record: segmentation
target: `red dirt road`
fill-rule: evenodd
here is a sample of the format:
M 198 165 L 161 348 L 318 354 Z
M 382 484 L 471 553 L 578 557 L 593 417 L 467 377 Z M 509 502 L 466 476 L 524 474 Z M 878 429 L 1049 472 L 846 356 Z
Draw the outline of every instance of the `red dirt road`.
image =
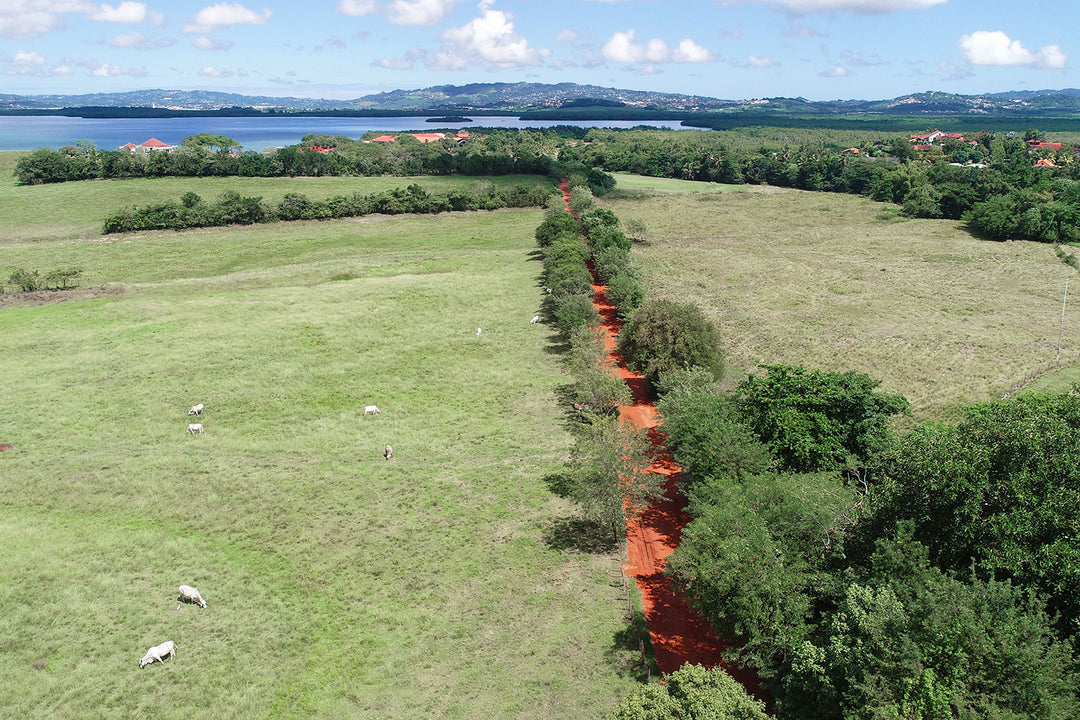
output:
M 664 437 L 656 428 L 660 420 L 641 375 L 627 368 L 614 350 L 616 337 L 620 326 L 615 307 L 606 299 L 606 287 L 593 284 L 594 304 L 602 317 L 606 347 L 617 368 L 618 375 L 632 390 L 633 404 L 620 408 L 621 419 L 649 429 L 649 436 L 658 452 L 657 459 L 647 471 L 668 476 L 665 500 L 650 507 L 627 526 L 628 560 L 623 566 L 624 573 L 637 581 L 658 668 L 665 674 L 676 671 L 686 662 L 712 667 L 722 664 L 721 653 L 723 646 L 710 627 L 674 590 L 670 579 L 662 573 L 665 561 L 678 545 L 682 528 L 691 520 L 685 511 L 685 500 L 676 487 L 675 479 L 680 468 L 672 462 L 663 445 Z M 566 208 L 570 212 L 568 184 L 565 179 L 559 182 Z
M 682 528 L 691 520 L 685 509 L 685 499 L 677 489 L 675 481 L 680 468 L 672 462 L 663 446 L 664 438 L 657 428 L 660 418 L 640 374 L 628 369 L 614 351 L 615 340 L 619 327 L 615 308 L 606 298 L 604 286 L 594 285 L 594 302 L 602 318 L 609 352 L 617 367 L 618 376 L 626 382 L 632 391 L 633 404 L 620 408 L 621 419 L 649 429 L 649 436 L 658 452 L 657 458 L 647 471 L 667 476 L 666 498 L 650 507 L 627 526 L 628 559 L 623 566 L 624 573 L 637 581 L 658 668 L 665 674 L 673 672 L 687 662 L 712 667 L 722 664 L 721 652 L 724 647 L 708 625 L 673 588 L 671 579 L 663 573 L 665 561 L 678 545 Z
M 677 487 L 676 480 L 680 469 L 671 459 L 664 446 L 665 438 L 658 428 L 661 419 L 641 375 L 629 369 L 614 350 L 620 325 L 615 307 L 606 299 L 606 287 L 593 283 L 594 304 L 600 314 L 605 335 L 605 346 L 616 367 L 617 374 L 632 390 L 632 404 L 621 408 L 620 418 L 646 428 L 657 453 L 657 458 L 647 471 L 667 476 L 664 500 L 653 505 L 627 525 L 628 559 L 623 566 L 623 573 L 635 580 L 638 586 L 657 665 L 662 673 L 669 674 L 690 663 L 711 667 L 722 666 L 753 695 L 769 703 L 752 673 L 722 662 L 722 651 L 727 645 L 719 639 L 706 621 L 675 591 L 671 580 L 662 572 L 666 559 L 679 544 L 682 529 L 691 519 L 686 510 L 686 500 Z M 570 211 L 568 185 L 564 179 L 560 184 L 567 210 Z

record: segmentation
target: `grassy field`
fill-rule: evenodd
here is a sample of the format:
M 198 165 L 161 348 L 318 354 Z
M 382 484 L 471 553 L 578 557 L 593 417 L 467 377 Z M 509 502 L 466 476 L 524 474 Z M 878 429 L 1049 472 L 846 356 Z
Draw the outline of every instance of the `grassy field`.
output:
M 288 193 L 301 193 L 316 201 L 337 195 L 350 196 L 354 193 L 370 194 L 415 183 L 432 192 L 444 192 L 450 188 L 469 189 L 485 183 L 504 185 L 525 184 L 530 185 L 548 181 L 536 176 L 508 176 L 492 178 L 456 177 L 383 177 L 367 178 L 345 177 L 293 178 L 162 178 L 150 180 L 114 180 L 52 184 L 40 186 L 19 186 L 14 182 L 13 173 L 18 159 L 26 153 L 9 151 L 0 153 L 0 216 L 5 240 L 41 240 L 99 236 L 105 217 L 124 208 L 164 202 L 177 202 L 185 192 L 194 191 L 207 201 L 215 200 L 228 189 L 246 196 L 259 196 L 269 203 L 277 203 Z
M 13 444 L 0 463 L 0 716 L 26 718 L 164 717 L 169 718 L 579 718 L 600 716 L 637 682 L 636 645 L 628 644 L 618 557 L 565 549 L 574 510 L 550 492 L 544 478 L 561 470 L 568 443 L 555 391 L 565 378 L 546 327 L 528 324 L 541 298 L 532 246 L 538 210 L 384 218 L 96 238 L 93 209 L 156 193 L 158 182 L 18 188 L 0 181 L 4 207 L 45 205 L 65 193 L 72 209 L 71 226 L 54 225 L 54 215 L 3 217 L 0 267 L 85 266 L 86 289 L 62 301 L 36 302 L 0 295 L 0 394 L 6 399 L 0 441 Z M 148 646 L 175 640 L 177 658 L 140 670 L 136 664 Z M 210 606 L 205 610 L 175 601 L 181 582 L 199 587 Z M 190 405 L 205 403 L 203 436 L 186 435 Z M 209 180 L 172 184 L 209 195 Z M 364 417 L 363 407 L 374 402 L 382 414 Z M 381 456 L 387 442 L 396 448 L 391 462 Z
M 991 400 L 1024 388 L 1065 389 L 1080 378 L 1080 280 L 1075 270 L 1059 261 L 1050 245 L 1021 242 L 998 243 L 975 240 L 953 221 L 903 220 L 893 207 L 858 197 L 751 186 L 726 187 L 617 175 L 617 190 L 601 202 L 623 220 L 642 219 L 649 229 L 648 242 L 634 250 L 654 294 L 694 301 L 707 310 L 722 330 L 729 353 L 728 381 L 735 384 L 760 364 L 797 364 L 812 368 L 864 372 L 911 400 L 915 420 L 950 419 L 963 405 Z M 1065 281 L 1071 280 L 1060 362 L 1056 360 Z

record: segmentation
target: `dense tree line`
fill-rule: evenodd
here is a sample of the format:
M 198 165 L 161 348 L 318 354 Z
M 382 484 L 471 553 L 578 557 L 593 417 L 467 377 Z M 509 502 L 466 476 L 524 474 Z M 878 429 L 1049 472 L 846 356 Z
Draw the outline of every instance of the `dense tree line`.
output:
M 722 134 L 592 129 L 581 144 L 567 149 L 563 155 L 608 171 L 726 183 L 766 184 L 815 191 L 850 193 L 901 205 L 905 216 L 964 220 L 974 234 L 994 240 L 1017 239 L 1063 243 L 1080 241 L 1080 163 L 1074 162 L 1074 147 L 1033 149 L 1027 141 L 1041 138 L 1037 130 L 1028 130 L 1023 137 L 1002 138 L 990 133 L 980 134 L 973 144 L 954 139 L 917 154 L 906 137 L 881 138 L 854 144 L 859 153 L 845 154 L 847 147 L 823 135 L 810 135 L 794 142 L 774 137 L 764 140 L 756 147 L 731 132 Z M 1036 158 L 1052 161 L 1055 166 L 1035 167 Z
M 461 146 L 451 137 L 435 142 L 423 143 L 410 134 L 401 134 L 395 142 L 374 143 L 342 136 L 306 135 L 299 144 L 282 147 L 266 153 L 243 151 L 234 140 L 220 135 L 201 134 L 186 138 L 179 147 L 166 151 L 134 152 L 124 149 L 105 151 L 83 142 L 57 149 L 38 148 L 19 160 L 14 173 L 21 184 L 39 184 L 94 179 L 177 177 L 273 177 L 457 175 L 478 176 L 500 176 L 514 174 L 544 175 L 554 178 L 581 176 L 597 196 L 614 185 L 612 178 L 599 170 L 588 168 L 572 159 L 561 161 L 556 157 L 568 131 L 564 127 L 543 131 L 515 131 L 493 130 L 484 135 L 477 135 Z
M 909 718 L 927 720 L 991 718 L 1071 718 L 1080 710 L 1074 642 L 1078 633 L 1080 561 L 1074 535 L 1080 528 L 1080 395 L 1029 396 L 972 407 L 958 426 L 925 425 L 896 436 L 887 419 L 908 409 L 906 400 L 858 373 L 829 373 L 775 365 L 762 377 L 749 376 L 732 392 L 721 392 L 709 372 L 692 368 L 662 375 L 660 407 L 674 460 L 682 466 L 692 516 L 667 571 L 721 634 L 738 641 L 738 659 L 758 672 L 775 699 L 776 716 L 787 719 Z
M 613 186 L 609 171 L 710 182 L 765 184 L 809 190 L 857 194 L 900 205 L 907 217 L 963 219 L 974 234 L 990 239 L 1020 239 L 1064 243 L 1080 241 L 1080 163 L 1074 162 L 1074 147 L 1034 147 L 1027 142 L 1042 138 L 1036 129 L 1014 137 L 983 133 L 967 143 L 951 138 L 927 151 L 915 152 L 907 137 L 883 136 L 869 139 L 850 132 L 759 130 L 732 132 L 591 129 L 560 127 L 541 130 L 477 129 L 463 145 L 451 137 L 425 144 L 405 133 L 394 142 L 374 143 L 342 136 L 308 135 L 300 143 L 268 153 L 241 152 L 237 145 L 220 136 L 201 135 L 186 139 L 181 147 L 168 152 L 101 151 L 84 143 L 55 150 L 41 148 L 20 159 L 15 172 L 21 183 L 32 184 L 84 179 L 176 176 L 471 175 L 541 174 L 554 178 L 580 176 L 597 197 Z M 1037 157 L 1054 162 L 1053 166 L 1035 168 Z M 854 146 L 857 155 L 843 152 Z
M 478 190 L 451 190 L 445 193 L 430 193 L 415 183 L 403 188 L 397 188 L 374 194 L 330 197 L 324 200 L 312 200 L 301 194 L 289 192 L 276 206 L 265 202 L 259 197 L 244 196 L 232 191 L 224 192 L 216 202 L 207 202 L 193 192 L 185 193 L 178 202 L 161 203 L 118 211 L 105 219 L 103 229 L 104 234 L 138 231 L 193 228 L 294 220 L 320 220 L 378 214 L 432 214 L 449 211 L 488 210 L 509 207 L 535 207 L 545 205 L 553 190 L 548 186 L 524 186 L 500 187 L 489 184 Z

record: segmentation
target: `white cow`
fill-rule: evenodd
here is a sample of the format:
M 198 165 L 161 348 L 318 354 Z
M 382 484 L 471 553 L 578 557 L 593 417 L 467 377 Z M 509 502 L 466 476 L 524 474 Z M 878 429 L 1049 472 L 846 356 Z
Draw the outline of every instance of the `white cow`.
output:
M 201 415 L 204 406 L 202 403 L 195 405 L 189 410 L 188 415 Z
M 389 444 L 385 446 L 384 452 L 384 456 L 386 460 L 392 459 L 393 455 L 393 447 Z
M 540 322 L 540 316 L 536 314 L 530 321 L 531 324 L 536 324 Z
M 204 426 L 200 423 L 192 423 L 188 425 L 186 432 L 193 435 L 196 434 L 200 434 L 204 433 Z
M 478 327 L 477 330 L 476 335 L 479 336 L 480 336 L 482 331 L 480 327 Z
M 185 601 L 197 604 L 205 609 L 208 605 L 201 595 L 198 589 L 187 585 L 181 585 L 179 588 L 179 599 Z
M 369 405 L 364 408 L 364 415 L 375 414 L 380 414 L 381 411 L 379 409 L 376 405 Z
M 163 657 L 168 656 L 175 659 L 175 643 L 172 641 L 167 641 L 159 645 L 149 648 L 145 656 L 139 660 L 140 669 L 156 661 L 160 661 L 164 664 Z

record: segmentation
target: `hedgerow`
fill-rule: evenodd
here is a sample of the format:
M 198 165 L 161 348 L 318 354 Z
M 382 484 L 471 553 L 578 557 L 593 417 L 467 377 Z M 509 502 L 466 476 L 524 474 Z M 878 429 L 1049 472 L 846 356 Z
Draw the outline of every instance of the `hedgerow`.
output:
M 289 192 L 276 206 L 270 206 L 259 197 L 242 196 L 234 192 L 225 192 L 216 202 L 207 203 L 193 193 L 184 193 L 180 202 L 162 203 L 123 210 L 106 217 L 102 231 L 107 234 L 137 231 L 192 228 L 296 220 L 320 220 L 376 214 L 428 214 L 467 209 L 494 209 L 508 207 L 533 207 L 544 204 L 553 191 L 547 188 L 518 186 L 503 188 L 489 185 L 471 193 L 459 190 L 446 194 L 431 194 L 415 183 L 405 188 L 398 188 L 376 194 L 331 197 L 325 200 L 312 200 L 301 194 Z

